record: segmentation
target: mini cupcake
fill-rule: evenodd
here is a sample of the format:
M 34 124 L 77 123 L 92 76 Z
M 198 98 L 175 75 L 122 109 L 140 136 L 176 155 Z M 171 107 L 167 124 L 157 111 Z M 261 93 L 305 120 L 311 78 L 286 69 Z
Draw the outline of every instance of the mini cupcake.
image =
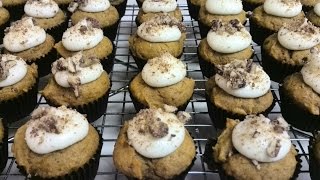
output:
M 320 48 L 320 30 L 309 22 L 308 23 L 306 19 L 303 24 L 298 23 L 292 24 L 286 24 L 280 28 L 279 32 L 268 37 L 264 42 L 261 49 L 262 53 L 262 65 L 273 81 L 281 82 L 286 76 L 295 72 L 300 71 L 303 65 L 309 61 L 310 49 L 314 47 Z
M 76 24 L 85 18 L 91 18 L 97 20 L 103 30 L 105 36 L 106 36 L 112 41 L 114 41 L 117 33 L 118 25 L 120 21 L 119 14 L 116 8 L 110 4 L 109 0 L 86 0 L 82 1 L 76 1 L 70 4 L 69 8 L 69 11 L 73 13 L 71 17 L 72 24 Z
M 184 42 L 186 38 L 186 29 L 184 25 L 176 19 L 166 14 L 162 14 L 164 15 L 159 15 L 153 18 L 152 20 L 145 22 L 138 27 L 137 32 L 129 37 L 129 47 L 131 54 L 140 70 L 146 62 L 148 60 L 159 56 L 166 52 L 168 52 L 175 57 L 179 58 L 183 52 Z
M 236 19 L 227 22 L 223 22 L 220 20 L 213 20 L 211 29 L 208 33 L 207 37 L 201 40 L 198 49 L 198 55 L 200 67 L 202 71 L 203 75 L 209 78 L 215 74 L 215 66 L 227 64 L 236 59 L 241 60 L 245 60 L 250 59 L 253 55 L 253 50 L 251 44 L 252 39 L 250 34 L 242 24 Z
M 317 3 L 314 7 L 314 8 L 309 11 L 306 16 L 310 22 L 314 24 L 315 26 L 320 27 L 320 3 Z
M 117 10 L 119 14 L 120 19 L 124 16 L 127 4 L 127 0 L 109 0 L 112 6 L 114 6 Z
M 82 53 L 80 52 L 73 56 L 65 59 L 61 58 L 52 64 L 52 76 L 45 88 L 43 89 L 42 94 L 49 104 L 53 106 L 60 106 L 62 105 L 73 108 L 81 113 L 86 114 L 89 122 L 92 122 L 101 117 L 106 110 L 109 93 L 111 86 L 109 75 L 104 71 L 102 66 L 97 58 L 92 58 L 84 57 Z
M 96 20 L 89 18 L 85 18 L 77 23 L 77 24 L 69 28 L 64 32 L 62 37 L 62 41 L 59 42 L 54 46 L 57 51 L 59 55 L 65 58 L 70 57 L 77 53 L 77 52 L 82 51 L 83 55 L 89 57 L 95 57 L 100 59 L 101 63 L 106 71 L 110 73 L 113 67 L 114 61 L 115 52 L 115 48 L 113 44 L 109 39 L 109 38 L 104 36 L 103 32 L 100 28 L 99 24 Z
M 51 64 L 56 58 L 56 52 L 53 47 L 55 42 L 53 37 L 45 32 L 45 30 L 39 26 L 35 25 L 31 17 L 26 17 L 22 19 L 13 23 L 7 31 L 4 37 L 3 41 L 4 49 L 4 53 L 8 54 L 12 54 L 20 57 L 25 60 L 29 64 L 37 63 L 38 68 L 38 72 L 40 77 L 47 75 L 50 71 Z
M 24 13 L 24 6 L 27 0 L 1 0 L 2 2 L 3 7 L 7 9 L 9 11 L 10 15 L 10 21 L 15 21 L 21 19 L 21 18 Z
M 276 32 L 285 24 L 290 24 L 294 23 L 301 24 L 304 22 L 304 14 L 302 11 L 302 6 L 300 1 L 292 0 L 265 0 L 265 3 L 261 6 L 260 6 L 253 10 L 252 16 L 250 18 L 250 34 L 252 35 L 253 41 L 259 45 L 262 45 L 265 39 L 269 36 Z
M 60 9 L 59 8 L 58 4 L 53 0 L 28 0 L 25 5 L 24 8 L 25 16 L 32 17 L 35 25 L 39 26 L 44 29 L 49 34 L 53 36 L 56 42 L 60 41 L 63 33 L 68 26 L 68 21 L 66 16 L 64 12 Z
M 157 180 L 164 179 L 184 179 L 194 162 L 196 153 L 194 141 L 187 131 L 184 127 L 184 123 L 192 117 L 187 112 L 178 112 L 177 115 L 173 113 L 174 107 L 168 107 L 165 109 L 146 109 L 142 110 L 131 120 L 125 122 L 121 130 L 117 139 L 113 153 L 113 159 L 115 167 L 122 173 L 130 179 L 153 179 Z
M 19 57 L 7 54 L 2 54 L 4 55 L 0 55 L 0 116 L 5 118 L 9 123 L 16 121 L 28 115 L 34 109 L 37 104 L 38 73 L 36 64 L 28 65 L 23 59 Z
M 17 130 L 12 147 L 12 152 L 18 167 L 23 174 L 33 179 L 68 179 L 79 180 L 83 178 L 93 180 L 97 172 L 102 144 L 102 137 L 94 127 L 90 125 L 84 116 L 73 110 L 63 106 L 58 108 L 52 107 L 40 107 L 31 114 L 31 119 Z
M 153 108 L 162 108 L 166 104 L 173 106 L 178 107 L 179 110 L 184 110 L 187 106 L 189 101 L 192 97 L 195 84 L 194 80 L 186 77 L 186 67 L 184 63 L 170 54 L 166 53 L 161 56 L 149 60 L 143 68 L 142 72 L 135 76 L 131 81 L 129 85 L 129 90 L 131 98 L 134 104 L 137 111 L 141 109 L 152 107 Z
M 320 114 L 319 107 L 320 97 L 319 80 L 320 58 L 320 52 L 317 50 L 313 50 L 310 60 L 306 65 L 304 65 L 301 71 L 293 74 L 285 78 L 283 84 L 280 88 L 281 107 L 281 111 L 284 118 L 293 126 L 300 129 L 311 132 L 315 130 L 320 129 Z
M 9 20 L 10 16 L 9 11 L 2 7 L 2 1 L 0 0 L 0 44 L 2 44 L 2 40 L 4 36 L 4 30 L 6 29 L 10 22 Z
M 223 22 L 229 22 L 230 20 L 237 19 L 243 24 L 245 24 L 246 20 L 246 12 L 241 8 L 243 8 L 241 0 L 207 0 L 205 4 L 200 9 L 198 21 L 199 21 L 199 25 L 201 38 L 205 38 L 210 29 L 213 20 L 220 20 Z
M 319 3 L 319 0 L 300 0 L 302 5 L 303 5 L 303 11 L 306 12 L 307 12 L 313 9 L 316 4 Z
M 242 1 L 243 5 L 243 9 L 246 11 L 252 11 L 259 6 L 264 5 L 262 4 L 266 1 L 264 0 L 244 0 Z
M 258 64 L 252 63 L 252 60 L 235 60 L 230 63 L 225 65 L 217 65 L 217 74 L 208 80 L 206 84 L 206 90 L 207 102 L 209 114 L 215 126 L 221 129 L 225 127 L 226 122 L 226 118 L 231 118 L 243 120 L 246 115 L 255 114 L 263 114 L 267 115 L 273 108 L 275 103 L 272 93 L 270 89 L 271 82 L 269 77 Z
M 201 6 L 205 4 L 206 0 L 187 0 L 188 10 L 191 17 L 192 18 L 196 20 L 198 20 L 199 13 L 200 9 Z
M 8 132 L 5 121 L 4 120 L 0 118 L 0 174 L 6 166 L 6 165 L 8 158 Z
M 318 168 L 320 165 L 320 136 L 318 131 L 316 131 L 313 138 L 312 136 L 310 139 L 309 146 L 309 166 L 310 176 L 312 180 L 316 180 L 320 178 L 320 172 L 318 169 Z
M 136 18 L 136 23 L 138 27 L 140 25 L 144 22 L 146 22 L 158 15 L 165 14 L 163 13 L 167 14 L 172 17 L 178 19 L 176 20 L 182 21 L 183 19 L 182 13 L 177 5 L 177 4 L 176 0 L 162 0 L 158 1 L 150 0 L 146 0 L 143 2 L 142 9 L 141 7 Z
M 280 117 L 274 120 L 270 120 L 262 115 L 258 116 L 250 115 L 244 121 L 240 122 L 237 120 L 228 119 L 226 128 L 218 138 L 217 143 L 212 147 L 213 153 L 211 154 L 211 158 L 219 169 L 219 173 L 222 179 L 240 179 L 253 180 L 257 179 L 280 180 L 296 179 L 301 167 L 300 160 L 297 151 L 291 143 L 289 134 L 288 133 L 289 127 L 286 121 Z

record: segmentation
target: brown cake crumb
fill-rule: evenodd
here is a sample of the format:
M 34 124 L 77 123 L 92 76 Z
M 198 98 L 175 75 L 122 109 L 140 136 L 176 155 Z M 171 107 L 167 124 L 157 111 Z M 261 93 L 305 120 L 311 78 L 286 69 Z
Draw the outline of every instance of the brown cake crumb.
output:
M 298 33 L 302 35 L 303 36 L 307 37 L 314 36 L 314 34 L 320 34 L 319 28 L 315 26 L 310 22 L 306 19 L 305 20 L 301 25 L 301 22 L 297 21 L 289 24 L 284 24 L 284 28 L 288 29 L 290 31 Z M 280 33 L 279 36 L 284 35 Z M 316 40 L 319 41 L 319 38 Z
M 220 20 L 213 20 L 212 23 L 211 30 L 219 34 L 227 33 L 231 35 L 244 29 L 244 27 L 238 19 L 233 19 L 226 23 L 219 19 Z

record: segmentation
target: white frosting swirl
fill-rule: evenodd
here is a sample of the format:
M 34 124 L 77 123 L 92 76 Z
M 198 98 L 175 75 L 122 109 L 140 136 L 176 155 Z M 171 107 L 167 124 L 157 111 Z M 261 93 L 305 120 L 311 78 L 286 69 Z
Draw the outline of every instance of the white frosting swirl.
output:
M 94 27 L 94 24 L 91 19 L 84 19 L 80 21 L 75 25 L 67 29 L 63 34 L 62 39 L 62 43 L 65 48 L 70 51 L 78 51 L 90 49 L 94 47 L 102 41 L 103 37 L 103 30 L 97 27 Z
M 79 5 L 79 9 L 85 12 L 101 12 L 106 10 L 110 7 L 110 3 L 109 0 L 86 0 L 85 3 L 82 3 Z
M 180 60 L 176 58 L 169 53 L 166 53 L 159 57 L 158 57 L 148 60 L 141 73 L 142 74 L 142 78 L 145 82 L 147 84 L 150 86 L 155 87 L 164 87 L 172 85 L 177 83 L 183 80 L 186 75 L 186 67 L 184 63 Z
M 28 0 L 25 5 L 24 7 L 24 11 L 27 15 L 31 17 L 42 18 L 51 18 L 55 16 L 58 12 L 59 11 L 59 7 L 57 3 L 53 0 Z
M 175 114 L 158 109 L 144 109 L 139 112 L 136 117 L 129 121 L 129 125 L 127 131 L 127 135 L 130 145 L 133 146 L 136 151 L 143 156 L 149 158 L 159 158 L 164 157 L 170 154 L 176 150 L 183 142 L 185 137 L 185 131 L 184 125 L 179 118 Z M 151 128 L 155 128 L 154 132 L 155 131 L 160 131 L 155 134 L 151 134 Z M 162 125 L 167 124 L 166 128 L 160 129 L 164 126 L 156 126 L 160 124 Z M 163 135 L 156 138 L 155 135 Z M 157 122 L 157 125 L 153 124 Z M 163 134 L 165 130 L 166 134 Z
M 222 69 L 221 76 L 219 72 L 215 76 L 215 81 L 217 85 L 227 93 L 236 97 L 243 98 L 256 98 L 262 96 L 268 92 L 271 86 L 271 82 L 269 77 L 263 70 L 261 66 L 255 63 L 252 63 L 251 68 L 247 67 L 251 65 L 247 65 L 246 61 L 241 60 L 235 60 L 228 64 L 221 66 L 222 67 L 216 66 L 221 69 Z
M 296 16 L 302 11 L 302 5 L 299 0 L 265 0 L 264 4 L 263 5 L 264 11 L 268 14 L 281 17 L 286 17 L 288 18 Z
M 208 33 L 207 37 L 207 41 L 210 47 L 215 51 L 222 53 L 233 53 L 241 51 L 249 47 L 251 43 L 252 39 L 251 35 L 250 34 L 240 22 L 236 20 L 233 20 L 228 23 L 222 23 L 221 21 L 215 22 L 219 24 L 217 28 L 211 28 L 211 29 Z
M 243 9 L 242 1 L 240 0 L 207 0 L 205 6 L 206 10 L 211 14 L 224 15 L 232 15 L 241 13 Z
M 310 60 L 307 64 L 304 65 L 301 71 L 302 76 L 305 83 L 310 86 L 313 90 L 319 94 L 320 94 L 320 77 L 320 54 L 319 50 L 312 49 Z
M 314 11 L 317 16 L 320 16 L 320 3 L 317 3 L 314 7 Z
M 10 26 L 9 31 L 4 37 L 3 42 L 4 48 L 12 52 L 20 52 L 42 44 L 46 39 L 46 33 L 44 29 L 38 26 L 35 26 L 31 17 L 26 17 L 21 20 L 15 22 Z
M 63 106 L 58 108 L 52 107 L 40 107 L 35 110 L 31 115 L 32 119 L 28 122 L 27 127 L 25 134 L 25 139 L 28 146 L 32 151 L 38 154 L 45 154 L 59 150 L 64 149 L 80 141 L 86 137 L 88 133 L 89 129 L 89 125 L 87 119 L 81 114 L 76 111 L 67 108 Z
M 320 41 L 320 35 L 319 28 L 316 27 L 306 20 L 302 25 L 294 25 L 296 24 L 285 25 L 281 27 L 278 33 L 278 40 L 281 45 L 286 48 L 290 50 L 304 50 L 309 49 L 317 45 Z
M 27 65 L 25 61 L 21 58 L 13 55 L 7 54 L 5 54 L 0 56 L 0 87 L 6 87 L 15 84 L 19 82 L 24 78 L 27 73 Z
M 143 11 L 147 13 L 150 12 L 170 12 L 175 11 L 176 7 L 177 9 L 177 4 L 176 0 L 160 0 L 162 1 L 156 0 L 145 0 L 142 5 L 142 7 Z
M 291 144 L 290 137 L 287 131 L 289 129 L 287 123 L 284 119 L 280 117 L 272 121 L 262 115 L 259 116 L 251 115 L 245 118 L 245 120 L 236 125 L 233 130 L 232 135 L 232 141 L 233 145 L 237 151 L 251 160 L 255 160 L 259 162 L 274 162 L 283 159 L 287 155 L 291 148 Z

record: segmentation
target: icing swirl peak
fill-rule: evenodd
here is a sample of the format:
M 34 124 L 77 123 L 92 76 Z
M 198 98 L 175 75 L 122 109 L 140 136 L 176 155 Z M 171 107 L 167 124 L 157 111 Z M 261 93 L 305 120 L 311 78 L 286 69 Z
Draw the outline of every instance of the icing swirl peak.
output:
M 317 48 L 313 48 L 312 47 L 310 56 L 310 61 L 306 64 L 305 64 L 301 70 L 301 72 L 304 82 L 308 85 L 316 92 L 319 94 L 320 94 L 320 85 L 319 87 L 320 81 L 320 52 Z
M 242 1 L 240 0 L 207 0 L 205 4 L 205 7 L 207 11 L 211 14 L 224 15 L 232 15 L 241 13 L 242 10 L 243 12 L 243 8 Z
M 51 18 L 55 16 L 58 13 L 59 9 L 58 4 L 53 0 L 28 0 L 25 5 L 24 8 L 25 13 L 29 16 L 31 17 L 40 18 Z
M 174 11 L 177 7 L 177 3 L 176 0 L 144 0 L 142 6 L 143 11 L 147 13 L 150 12 L 170 12 Z
M 265 0 L 263 7 L 264 11 L 268 14 L 280 17 L 284 17 L 288 18 L 296 16 L 302 11 L 302 5 L 300 1 L 301 0 Z
M 74 12 L 76 9 L 80 9 L 81 11 L 88 12 L 102 12 L 108 9 L 111 5 L 109 1 L 110 0 L 75 0 L 75 1 L 70 3 L 68 9 L 70 12 Z

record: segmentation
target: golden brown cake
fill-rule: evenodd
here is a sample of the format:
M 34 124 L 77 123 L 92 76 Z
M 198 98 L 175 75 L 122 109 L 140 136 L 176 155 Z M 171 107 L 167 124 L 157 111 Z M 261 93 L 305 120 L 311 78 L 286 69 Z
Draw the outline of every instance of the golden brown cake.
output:
M 320 1 L 315 7 L 308 11 L 308 12 L 306 16 L 310 22 L 314 24 L 315 26 L 320 27 Z

